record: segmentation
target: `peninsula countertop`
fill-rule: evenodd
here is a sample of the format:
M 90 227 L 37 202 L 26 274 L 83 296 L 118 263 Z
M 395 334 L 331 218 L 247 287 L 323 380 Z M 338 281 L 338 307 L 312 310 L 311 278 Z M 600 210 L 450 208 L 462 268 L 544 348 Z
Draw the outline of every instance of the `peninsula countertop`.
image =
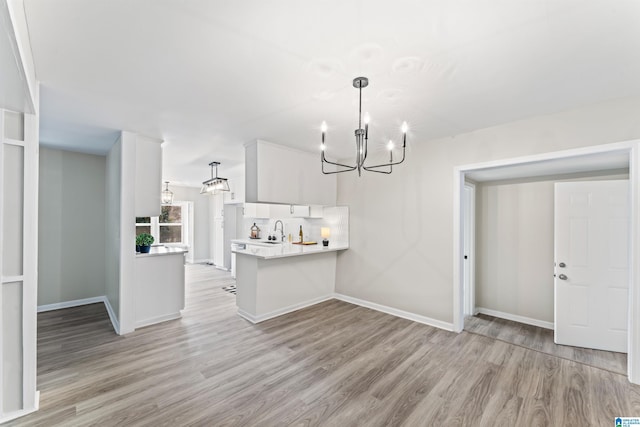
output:
M 156 246 L 152 246 L 149 253 L 136 253 L 136 257 L 141 257 L 158 256 L 179 254 L 183 254 L 188 252 L 188 248 L 178 247 Z
M 234 243 L 244 243 L 249 246 L 242 249 L 231 249 L 236 254 L 252 256 L 257 258 L 268 259 L 280 258 L 304 255 L 310 255 L 331 252 L 348 249 L 349 245 L 340 243 L 330 244 L 326 247 L 320 242 L 314 245 L 304 245 L 288 243 L 282 243 L 272 244 L 256 242 L 247 242 L 243 239 L 233 240 Z

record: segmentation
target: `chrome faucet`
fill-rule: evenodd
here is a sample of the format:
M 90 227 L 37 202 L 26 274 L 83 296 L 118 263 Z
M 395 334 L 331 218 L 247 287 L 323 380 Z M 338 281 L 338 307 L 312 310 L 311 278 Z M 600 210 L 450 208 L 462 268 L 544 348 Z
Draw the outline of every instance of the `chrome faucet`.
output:
M 281 236 L 281 241 L 284 242 L 285 238 L 283 227 L 283 223 L 281 220 L 277 220 L 275 223 L 274 228 L 274 232 L 277 231 L 277 226 L 279 222 L 281 226 L 280 228 Z

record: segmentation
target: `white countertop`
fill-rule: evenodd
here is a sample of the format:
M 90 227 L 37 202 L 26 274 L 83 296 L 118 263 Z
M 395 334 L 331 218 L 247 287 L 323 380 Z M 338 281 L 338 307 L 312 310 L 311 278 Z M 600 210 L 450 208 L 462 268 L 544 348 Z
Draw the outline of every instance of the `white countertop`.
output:
M 279 246 L 282 244 L 286 244 L 281 242 L 273 243 L 266 243 L 269 242 L 267 239 L 254 239 L 246 238 L 244 239 L 232 239 L 231 242 L 233 244 L 241 244 L 259 246 L 270 247 Z
M 263 243 L 256 245 L 253 240 L 245 244 L 252 245 L 244 249 L 232 249 L 232 252 L 242 255 L 246 255 L 264 259 L 268 259 L 288 257 L 338 251 L 350 248 L 347 244 L 331 244 L 327 247 L 323 246 L 321 241 L 315 245 L 302 245 L 286 243 L 278 244 L 271 244 Z M 234 243 L 245 243 L 245 240 L 233 240 Z
M 149 253 L 136 253 L 136 257 L 141 257 L 158 256 L 180 254 L 188 253 L 188 249 L 179 247 L 156 246 L 152 246 Z

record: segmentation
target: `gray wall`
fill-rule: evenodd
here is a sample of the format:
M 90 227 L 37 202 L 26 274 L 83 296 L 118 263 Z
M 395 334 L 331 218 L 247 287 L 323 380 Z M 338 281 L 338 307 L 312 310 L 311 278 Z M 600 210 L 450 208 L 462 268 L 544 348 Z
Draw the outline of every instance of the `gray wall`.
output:
M 209 234 L 210 223 L 212 220 L 209 215 L 209 200 L 211 196 L 200 194 L 200 188 L 176 186 L 170 184 L 169 187 L 174 194 L 174 202 L 184 201 L 188 201 L 193 202 L 193 214 L 194 220 L 192 225 L 194 234 L 190 249 L 193 253 L 194 262 L 203 262 L 210 259 Z
M 40 151 L 39 232 L 39 256 L 38 271 L 39 275 L 38 298 L 38 305 L 44 305 L 101 296 L 105 295 L 105 188 L 105 172 L 106 158 L 102 156 L 65 151 L 42 147 Z
M 121 232 L 120 221 L 120 198 L 122 151 L 122 143 L 120 137 L 108 153 L 106 160 L 106 223 L 105 253 L 106 267 L 106 273 L 105 294 L 118 320 L 120 315 L 120 236 Z
M 421 137 L 419 129 L 409 132 L 407 160 L 390 175 L 366 174 L 360 178 L 355 174 L 338 174 L 338 205 L 350 206 L 350 249 L 338 255 L 336 292 L 446 322 L 453 322 L 453 170 L 455 166 L 599 144 L 603 144 L 640 138 L 640 98 L 618 100 L 550 115 L 523 120 L 446 138 L 427 140 Z

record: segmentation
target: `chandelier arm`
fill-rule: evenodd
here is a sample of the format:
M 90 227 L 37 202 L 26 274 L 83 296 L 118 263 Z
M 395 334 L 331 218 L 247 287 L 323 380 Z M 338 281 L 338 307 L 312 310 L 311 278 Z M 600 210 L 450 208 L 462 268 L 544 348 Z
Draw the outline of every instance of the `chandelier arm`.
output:
M 391 169 L 387 171 L 383 171 L 372 169 L 368 167 L 365 167 L 364 169 L 369 172 L 373 172 L 385 174 L 390 174 L 392 173 L 392 169 Z M 388 166 L 391 168 L 393 167 L 389 165 L 379 165 L 382 166 Z M 378 167 L 380 166 L 375 166 Z
M 322 173 L 325 174 L 333 174 L 345 172 L 350 172 L 356 169 L 356 167 L 348 167 L 344 165 L 341 165 L 329 162 L 322 162 Z M 333 171 L 325 171 L 324 168 L 325 163 L 333 164 L 337 165 L 341 167 L 346 167 L 346 169 Z
M 357 164 L 356 166 L 352 166 L 334 162 L 327 160 L 324 154 L 322 151 L 321 156 L 322 163 L 326 163 L 346 168 L 350 168 L 350 170 L 353 170 L 357 168 Z
M 373 169 L 377 168 L 386 167 L 390 167 L 403 163 L 405 159 L 405 156 L 406 148 L 403 147 L 403 154 L 402 159 L 396 162 L 390 162 L 385 164 L 381 164 L 372 166 L 368 166 L 364 167 L 365 170 L 375 172 L 381 172 L 382 174 L 382 171 L 377 171 Z
M 323 170 L 322 173 L 327 175 L 332 174 L 334 174 L 346 172 L 350 172 L 356 169 L 354 168 L 352 169 L 348 169 L 335 171 L 329 172 Z

